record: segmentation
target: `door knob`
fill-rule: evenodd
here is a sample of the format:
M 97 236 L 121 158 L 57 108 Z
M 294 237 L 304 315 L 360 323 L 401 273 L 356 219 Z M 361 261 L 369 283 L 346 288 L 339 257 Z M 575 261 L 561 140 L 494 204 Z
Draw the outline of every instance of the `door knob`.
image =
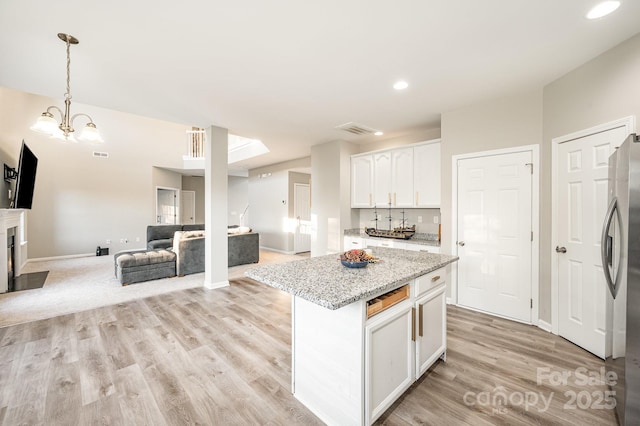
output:
M 459 244 L 457 245 L 461 246 L 465 246 L 465 242 L 463 241 L 461 241 L 457 243 Z
M 566 253 L 567 251 L 566 247 L 562 247 L 556 246 L 555 251 L 558 253 Z

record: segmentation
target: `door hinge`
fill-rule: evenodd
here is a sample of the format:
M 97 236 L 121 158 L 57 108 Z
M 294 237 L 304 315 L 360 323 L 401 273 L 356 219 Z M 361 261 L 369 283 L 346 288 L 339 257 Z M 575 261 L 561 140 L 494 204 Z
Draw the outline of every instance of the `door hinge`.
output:
M 530 166 L 530 172 L 533 176 L 533 163 L 525 163 L 526 166 Z

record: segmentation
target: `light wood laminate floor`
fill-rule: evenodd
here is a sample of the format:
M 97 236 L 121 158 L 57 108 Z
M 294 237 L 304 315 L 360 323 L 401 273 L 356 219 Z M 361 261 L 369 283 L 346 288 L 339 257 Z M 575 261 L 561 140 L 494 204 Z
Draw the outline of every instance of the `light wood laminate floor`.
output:
M 93 424 L 138 425 L 322 424 L 290 394 L 291 368 L 290 295 L 247 279 L 233 280 L 230 287 L 216 290 L 196 288 L 0 329 L 0 424 L 83 425 Z M 550 373 L 570 371 L 583 366 L 589 371 L 599 371 L 602 361 L 558 337 L 532 327 L 449 306 L 447 363 L 440 362 L 384 414 L 378 423 L 399 425 L 414 424 L 554 424 L 599 425 L 616 424 L 611 410 L 565 408 L 565 393 L 587 391 L 594 396 L 607 388 L 601 384 L 578 385 L 572 377 L 566 385 L 555 385 L 546 380 L 537 385 L 536 368 L 548 367 Z M 541 401 L 537 406 L 524 407 L 518 395 L 532 399 L 533 393 L 542 394 L 552 402 L 546 411 Z M 500 391 L 506 395 L 507 405 L 485 404 L 485 394 L 492 398 Z

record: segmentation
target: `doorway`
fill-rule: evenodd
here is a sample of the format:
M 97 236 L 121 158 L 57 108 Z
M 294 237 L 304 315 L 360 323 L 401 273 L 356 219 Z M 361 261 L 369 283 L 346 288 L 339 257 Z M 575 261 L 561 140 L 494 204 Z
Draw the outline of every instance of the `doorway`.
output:
M 180 190 L 176 188 L 156 187 L 156 223 L 160 225 L 163 224 L 178 224 L 178 196 Z
M 181 193 L 181 224 L 195 224 L 195 191 L 187 190 L 182 190 Z
M 538 311 L 538 186 L 538 145 L 453 156 L 453 196 L 452 200 L 453 250 L 460 258 L 457 264 L 457 273 L 452 274 L 452 297 L 457 304 L 495 315 L 527 323 L 537 323 Z
M 553 139 L 552 190 L 552 331 L 603 359 L 606 354 L 606 302 L 608 293 L 602 269 L 600 253 L 600 238 L 608 197 L 608 158 L 633 130 L 633 117 L 620 120 L 561 137 Z
M 306 184 L 294 183 L 294 216 L 296 220 L 294 239 L 294 251 L 296 254 L 310 251 L 311 233 L 310 198 L 310 185 Z

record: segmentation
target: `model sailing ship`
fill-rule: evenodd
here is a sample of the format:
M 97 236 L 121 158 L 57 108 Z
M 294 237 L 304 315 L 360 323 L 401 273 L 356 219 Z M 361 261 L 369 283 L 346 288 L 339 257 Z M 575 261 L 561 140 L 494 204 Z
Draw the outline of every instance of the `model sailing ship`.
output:
M 402 215 L 401 226 L 399 227 L 392 228 L 391 206 L 389 206 L 387 218 L 389 222 L 388 230 L 378 229 L 378 216 L 377 209 L 374 205 L 374 215 L 375 227 L 373 228 L 365 227 L 365 232 L 368 236 L 401 239 L 408 240 L 416 233 L 415 224 L 410 227 L 406 227 L 406 222 L 404 208 L 402 211 Z

